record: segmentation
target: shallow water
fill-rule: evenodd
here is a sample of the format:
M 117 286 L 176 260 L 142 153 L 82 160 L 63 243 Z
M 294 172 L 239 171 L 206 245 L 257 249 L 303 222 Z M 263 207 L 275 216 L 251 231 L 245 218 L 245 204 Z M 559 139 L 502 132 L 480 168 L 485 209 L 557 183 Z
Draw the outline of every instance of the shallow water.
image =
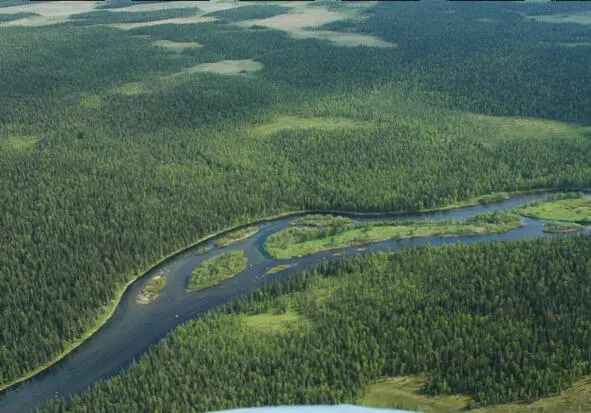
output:
M 548 237 L 561 235 L 542 233 L 544 221 L 524 218 L 524 227 L 503 233 L 465 236 L 439 236 L 394 240 L 372 243 L 360 252 L 360 247 L 350 247 L 322 252 L 304 257 L 280 260 L 273 259 L 264 249 L 263 245 L 268 236 L 288 227 L 296 217 L 292 216 L 259 224 L 260 231 L 248 239 L 229 246 L 216 248 L 214 238 L 206 243 L 215 247 L 201 256 L 191 252 L 182 253 L 146 274 L 149 276 L 166 269 L 167 285 L 158 298 L 147 306 L 136 304 L 136 297 L 151 277 L 145 276 L 135 282 L 125 293 L 112 318 L 92 337 L 57 364 L 34 377 L 0 393 L 0 412 L 23 412 L 38 406 L 52 398 L 82 392 L 98 380 L 113 376 L 137 359 L 178 325 L 241 295 L 261 287 L 265 282 L 291 274 L 301 269 L 332 259 L 335 255 L 350 256 L 371 252 L 390 251 L 429 244 L 436 246 L 459 242 L 467 243 L 500 240 L 518 240 L 539 237 Z M 213 287 L 201 291 L 186 293 L 185 288 L 190 273 L 202 262 L 217 253 L 243 249 L 248 257 L 248 267 L 244 272 Z M 519 195 L 501 202 L 443 211 L 392 217 L 354 217 L 360 221 L 422 219 L 464 219 L 472 215 L 484 212 L 508 210 L 522 204 L 545 198 L 548 194 Z M 266 277 L 266 270 L 281 264 L 297 264 L 286 270 Z

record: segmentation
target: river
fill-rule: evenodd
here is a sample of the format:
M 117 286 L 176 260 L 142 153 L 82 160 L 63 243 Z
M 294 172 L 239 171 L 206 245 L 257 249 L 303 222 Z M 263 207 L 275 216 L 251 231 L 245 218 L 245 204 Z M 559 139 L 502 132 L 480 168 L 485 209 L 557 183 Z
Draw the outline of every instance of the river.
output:
M 295 215 L 259 224 L 260 231 L 248 239 L 226 247 L 214 248 L 205 254 L 196 255 L 193 249 L 177 256 L 149 272 L 129 287 L 112 317 L 100 330 L 74 351 L 53 366 L 30 379 L 8 389 L 0 394 L 0 412 L 24 412 L 39 406 L 53 397 L 61 397 L 82 392 L 98 380 L 114 376 L 139 357 L 177 326 L 221 305 L 238 296 L 257 289 L 270 280 L 288 276 L 294 272 L 330 259 L 336 254 L 348 256 L 371 252 L 390 251 L 428 244 L 435 246 L 452 243 L 490 242 L 496 240 L 516 240 L 560 235 L 543 233 L 544 221 L 524 218 L 524 227 L 503 233 L 445 237 L 441 236 L 414 238 L 377 242 L 369 245 L 361 252 L 357 246 L 322 252 L 304 257 L 281 260 L 273 259 L 264 249 L 263 245 L 268 236 L 289 226 Z M 244 272 L 211 288 L 191 293 L 185 291 L 187 280 L 193 270 L 205 260 L 222 251 L 229 251 L 243 249 L 248 257 L 248 267 Z M 504 201 L 470 207 L 402 216 L 382 217 L 358 217 L 353 214 L 348 215 L 362 221 L 420 219 L 464 219 L 472 215 L 484 212 L 508 210 L 522 204 L 545 198 L 548 194 L 530 194 L 516 196 Z M 149 279 L 149 275 L 165 269 L 168 278 L 166 287 L 157 299 L 149 305 L 138 305 L 135 299 Z M 297 264 L 282 272 L 265 277 L 266 270 L 281 264 Z M 216 238 L 205 243 L 213 246 Z

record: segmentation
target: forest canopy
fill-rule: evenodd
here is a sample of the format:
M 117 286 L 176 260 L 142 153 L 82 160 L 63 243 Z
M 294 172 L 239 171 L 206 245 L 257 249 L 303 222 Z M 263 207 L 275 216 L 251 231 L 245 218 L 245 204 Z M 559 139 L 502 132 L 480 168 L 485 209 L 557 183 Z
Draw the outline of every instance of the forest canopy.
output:
M 418 375 L 424 378 L 423 394 L 432 395 L 461 394 L 469 397 L 468 408 L 513 401 L 531 401 L 561 391 L 591 371 L 589 363 L 591 324 L 588 296 L 591 292 L 591 236 L 417 248 L 398 252 L 338 260 L 272 283 L 246 297 L 180 327 L 120 376 L 103 382 L 67 403 L 63 400 L 52 401 L 46 412 L 84 412 L 91 405 L 94 412 L 123 411 L 204 411 L 263 405 L 356 403 L 364 395 L 365 387 L 384 377 Z M 267 329 L 257 323 L 262 316 L 267 321 Z
M 343 47 L 321 39 L 293 37 L 287 30 L 239 26 L 228 21 L 188 24 L 162 24 L 125 31 L 104 25 L 105 10 L 95 12 L 96 24 L 77 26 L 78 18 L 41 27 L 0 26 L 0 195 L 0 385 L 11 382 L 58 356 L 104 315 L 119 290 L 160 258 L 222 228 L 290 210 L 316 209 L 367 212 L 414 211 L 454 204 L 495 192 L 535 190 L 591 187 L 591 100 L 590 55 L 585 47 L 563 47 L 590 38 L 587 25 L 542 23 L 514 11 L 549 13 L 549 5 L 472 5 L 424 1 L 419 4 L 384 2 L 323 26 L 326 31 L 374 35 L 397 44 L 399 48 Z M 190 70 L 200 64 L 251 58 L 264 66 L 259 72 L 232 76 Z M 153 45 L 159 41 L 198 43 L 201 47 L 173 50 Z M 482 400 L 512 399 L 505 390 L 485 389 Z M 313 5 L 325 14 L 349 7 L 344 3 L 331 6 Z M 298 119 L 277 131 L 276 119 Z M 447 388 L 435 378 L 429 388 Z M 128 3 L 116 0 L 104 6 L 117 7 Z M 352 391 L 348 388 L 338 396 L 345 400 Z M 334 127 L 346 118 L 350 127 Z M 122 10 L 121 19 L 134 18 Z M 475 389 L 459 384 L 453 389 Z

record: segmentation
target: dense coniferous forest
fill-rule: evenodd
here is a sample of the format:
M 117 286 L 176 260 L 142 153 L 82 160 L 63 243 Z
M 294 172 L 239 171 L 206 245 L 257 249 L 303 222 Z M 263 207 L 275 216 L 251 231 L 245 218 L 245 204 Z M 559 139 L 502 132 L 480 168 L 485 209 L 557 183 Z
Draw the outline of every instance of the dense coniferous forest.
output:
M 55 357 L 91 327 L 121 286 L 165 255 L 221 228 L 288 210 L 329 209 L 364 211 L 411 211 L 438 207 L 492 192 L 591 186 L 591 80 L 587 74 L 591 56 L 586 47 L 562 47 L 569 43 L 590 41 L 591 31 L 587 25 L 542 23 L 517 14 L 514 5 L 467 5 L 424 1 L 418 4 L 379 4 L 362 12 L 366 18 L 333 22 L 323 28 L 377 35 L 399 47 L 341 47 L 320 39 L 295 39 L 281 30 L 241 27 L 224 22 L 142 27 L 127 31 L 99 25 L 127 18 L 100 14 L 96 26 L 80 27 L 78 20 L 42 27 L 0 27 L 0 270 L 0 384 L 8 383 Z M 265 65 L 260 72 L 231 76 L 191 72 L 196 65 L 228 59 L 252 59 Z M 487 389 L 479 400 L 487 402 L 534 396 Z M 321 120 L 324 127 L 278 127 L 286 117 Z M 201 47 L 174 50 L 153 46 L 157 40 L 200 43 Z M 547 5 L 524 5 L 518 12 L 533 15 L 553 13 Z M 145 20 L 170 17 L 171 11 L 141 12 Z M 474 391 L 446 377 L 447 386 L 456 391 Z M 536 116 L 523 124 L 503 116 Z M 448 389 L 440 379 L 432 379 L 430 389 Z M 345 389 L 338 400 L 346 400 L 354 391 Z M 328 127 L 344 118 L 347 127 Z M 589 7 L 557 5 L 558 10 Z
M 530 401 L 566 388 L 576 379 L 590 372 L 591 313 L 587 302 L 591 289 L 591 236 L 545 240 L 429 247 L 337 261 L 272 284 L 213 313 L 179 327 L 135 365 L 116 378 L 98 384 L 92 391 L 75 397 L 71 404 L 55 400 L 47 412 L 85 412 L 91 405 L 93 412 L 185 411 L 198 412 L 241 406 L 356 402 L 367 385 L 384 376 L 423 374 L 427 379 L 423 391 L 429 394 L 461 393 L 472 397 L 469 407 L 517 400 Z M 294 311 L 299 316 L 281 329 L 272 329 L 272 321 L 261 329 L 250 321 L 264 315 L 269 320 Z

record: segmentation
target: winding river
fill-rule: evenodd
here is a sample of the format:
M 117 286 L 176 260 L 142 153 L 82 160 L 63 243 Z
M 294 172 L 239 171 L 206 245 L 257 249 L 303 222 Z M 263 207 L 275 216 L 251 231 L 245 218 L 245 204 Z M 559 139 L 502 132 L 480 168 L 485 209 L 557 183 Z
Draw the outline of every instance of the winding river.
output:
M 50 399 L 82 392 L 98 380 L 107 378 L 117 374 L 165 336 L 178 325 L 194 318 L 236 297 L 261 287 L 264 283 L 332 258 L 336 254 L 348 256 L 364 253 L 395 250 L 428 244 L 437 245 L 460 242 L 466 243 L 499 240 L 517 240 L 538 237 L 559 236 L 555 234 L 542 233 L 544 221 L 525 218 L 523 227 L 505 233 L 464 236 L 445 236 L 421 237 L 377 242 L 369 245 L 361 252 L 357 246 L 328 251 L 302 257 L 282 260 L 273 259 L 263 248 L 267 236 L 289 227 L 296 215 L 259 224 L 260 231 L 248 239 L 229 246 L 218 248 L 214 246 L 215 238 L 205 243 L 215 247 L 205 254 L 197 255 L 193 249 L 176 256 L 146 274 L 151 275 L 165 269 L 168 278 L 166 287 L 157 299 L 149 305 L 138 305 L 135 299 L 150 277 L 142 277 L 128 288 L 111 319 L 95 334 L 74 351 L 53 366 L 30 379 L 8 389 L 0 394 L 0 412 L 24 412 L 39 406 Z M 185 293 L 187 280 L 193 270 L 205 260 L 222 251 L 229 251 L 243 249 L 248 257 L 248 267 L 244 272 L 211 288 L 191 293 Z M 508 210 L 522 204 L 545 198 L 548 194 L 529 194 L 516 196 L 501 202 L 449 210 L 401 216 L 383 217 L 371 217 L 346 214 L 360 221 L 419 219 L 464 219 L 472 215 L 484 212 Z M 296 264 L 286 270 L 269 276 L 265 276 L 266 270 L 281 264 Z

